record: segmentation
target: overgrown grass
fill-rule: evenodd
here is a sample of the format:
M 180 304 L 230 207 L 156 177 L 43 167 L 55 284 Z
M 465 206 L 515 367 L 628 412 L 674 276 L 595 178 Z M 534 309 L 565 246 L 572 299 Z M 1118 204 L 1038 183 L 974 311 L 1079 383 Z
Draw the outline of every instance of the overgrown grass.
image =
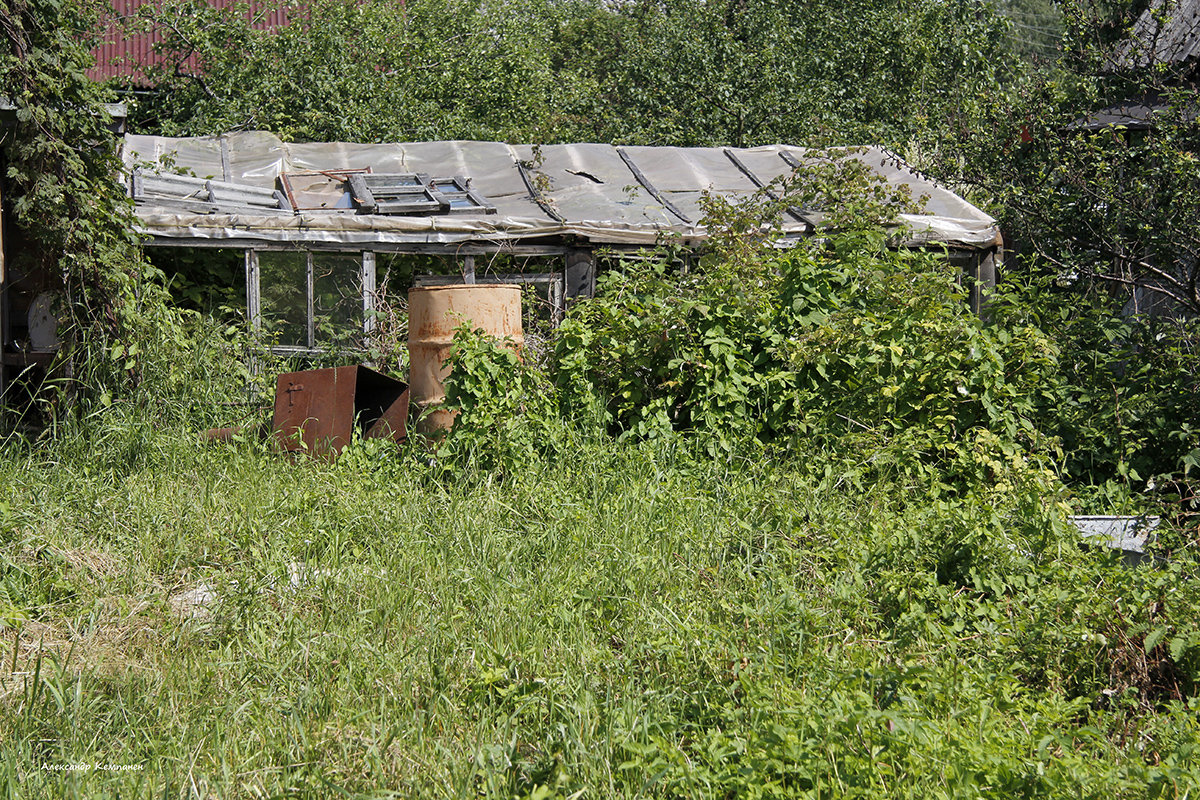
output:
M 1185 554 L 1164 568 L 1129 570 L 1103 552 L 1079 550 L 1041 486 L 1015 484 L 964 499 L 887 481 L 856 487 L 813 453 L 777 464 L 698 461 L 678 442 L 640 445 L 580 441 L 569 461 L 537 462 L 500 480 L 470 469 L 450 480 L 417 449 L 396 453 L 376 443 L 358 444 L 337 463 L 284 459 L 255 441 L 202 447 L 188 430 L 153 430 L 116 419 L 100 442 L 75 434 L 41 447 L 8 443 L 0 453 L 4 637 L 0 685 L 0 785 L 10 797 L 525 796 L 1096 797 L 1193 796 L 1200 780 L 1196 566 Z M 70 764 L 133 766 L 127 771 L 57 769 Z

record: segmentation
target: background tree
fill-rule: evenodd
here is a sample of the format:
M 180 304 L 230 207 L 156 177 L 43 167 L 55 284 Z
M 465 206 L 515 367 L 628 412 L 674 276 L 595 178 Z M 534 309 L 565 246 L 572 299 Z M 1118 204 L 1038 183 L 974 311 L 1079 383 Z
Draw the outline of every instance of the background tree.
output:
M 1144 4 L 1115 4 L 1074 0 L 1063 3 L 1065 34 L 1053 65 L 1027 72 L 1011 94 L 993 97 L 980 125 L 962 126 L 960 136 L 930 140 L 940 176 L 972 188 L 1001 220 L 1012 252 L 1004 268 L 1017 289 L 1006 309 L 996 307 L 997 321 L 1032 321 L 1053 336 L 1061 352 L 1059 375 L 1043 394 L 1038 425 L 1063 441 L 1065 471 L 1080 484 L 1120 486 L 1140 492 L 1170 485 L 1185 499 L 1195 494 L 1182 480 L 1200 467 L 1200 438 L 1194 416 L 1200 401 L 1200 342 L 1194 318 L 1200 311 L 1200 179 L 1200 131 L 1194 60 L 1155 57 L 1155 30 L 1145 29 Z M 1157 4 L 1159 24 L 1167 24 L 1179 6 L 1174 1 Z
M 1064 23 L 1062 10 L 1057 0 L 997 0 L 995 8 L 1011 21 L 1008 39 L 1013 52 L 1030 62 L 1039 65 L 1052 63 L 1057 56 L 1060 41 L 1064 31 Z
M 158 90 L 137 109 L 132 124 L 144 130 L 176 135 L 205 134 L 240 129 L 269 130 L 291 140 L 397 141 L 447 138 L 545 140 L 557 139 L 585 91 L 558 59 L 560 32 L 588 11 L 588 6 L 528 0 L 492 4 L 483 0 L 419 0 L 407 3 L 381 2 L 347 3 L 319 0 L 294 9 L 290 24 L 273 31 L 254 30 L 251 16 L 212 8 L 200 0 L 187 0 L 145 8 L 137 25 L 162 32 L 164 64 L 147 71 Z M 191 71 L 184 62 L 194 55 L 199 67 Z
M 1129 310 L 1148 311 L 1155 302 L 1200 313 L 1200 227 L 1200 177 L 1195 156 L 1200 140 L 1196 112 L 1200 98 L 1193 87 L 1193 62 L 1146 59 L 1151 42 L 1133 35 L 1136 7 L 1126 6 L 1114 11 L 1085 0 L 1065 4 L 1067 32 L 1053 70 L 1030 73 L 1014 93 L 994 98 L 986 123 L 966 130 L 963 137 L 935 144 L 944 151 L 940 169 L 977 188 L 993 202 L 1024 259 L 1021 268 L 1083 288 L 1095 286 L 1133 304 Z
M 904 143 L 915 131 L 939 127 L 946 108 L 973 107 L 975 95 L 996 89 L 1009 65 L 1001 45 L 1005 21 L 984 4 L 967 1 L 890 0 L 886 2 L 810 0 L 721 0 L 712 3 L 666 0 L 634 3 L 621 9 L 623 37 L 620 55 L 609 62 L 602 82 L 617 99 L 612 138 L 659 144 L 746 146 L 781 141 L 814 144 Z
M 1009 66 L 1004 47 L 1005 20 L 975 0 L 889 0 L 885 3 L 820 0 L 686 2 L 677 0 L 610 5 L 591 0 L 417 0 L 403 4 L 377 1 L 352 4 L 322 1 L 305 5 L 282 30 L 253 31 L 248 16 L 213 10 L 198 0 L 183 0 L 147 10 L 142 24 L 163 31 L 167 64 L 150 75 L 163 90 L 141 108 L 135 125 L 164 133 L 206 133 L 237 128 L 262 128 L 296 139 L 406 140 L 432 138 L 747 145 L 779 141 L 806 143 L 901 143 L 944 116 L 944 108 L 972 109 L 977 95 L 996 89 Z M 199 73 L 175 67 L 193 54 L 199 59 Z

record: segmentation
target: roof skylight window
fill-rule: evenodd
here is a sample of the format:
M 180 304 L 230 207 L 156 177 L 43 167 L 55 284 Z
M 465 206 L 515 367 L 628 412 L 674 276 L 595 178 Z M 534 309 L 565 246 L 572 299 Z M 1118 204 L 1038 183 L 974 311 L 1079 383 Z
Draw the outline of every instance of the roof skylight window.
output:
M 462 176 L 432 178 L 421 173 L 387 174 L 351 174 L 348 181 L 355 205 L 361 214 L 397 215 L 496 214 L 496 208 L 490 201 L 471 187 L 470 179 Z

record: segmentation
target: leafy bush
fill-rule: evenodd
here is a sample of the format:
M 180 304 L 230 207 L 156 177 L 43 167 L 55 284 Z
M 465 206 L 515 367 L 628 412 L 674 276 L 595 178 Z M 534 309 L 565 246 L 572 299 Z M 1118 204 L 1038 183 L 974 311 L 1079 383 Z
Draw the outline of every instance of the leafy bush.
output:
M 671 274 L 665 266 L 614 273 L 602 279 L 599 298 L 574 308 L 560 331 L 554 364 L 556 381 L 569 405 L 586 406 L 596 394 L 606 399 L 607 422 L 615 433 L 648 437 L 683 431 L 703 437 L 712 451 L 728 451 L 747 439 L 783 443 L 802 437 L 835 442 L 848 433 L 872 435 L 883 441 L 908 431 L 908 445 L 942 458 L 973 429 L 990 429 L 1008 441 L 1041 442 L 1030 420 L 1036 394 L 1056 363 L 1053 343 L 1032 326 L 1004 329 L 986 325 L 970 312 L 955 275 L 937 254 L 875 248 L 861 239 L 803 248 L 761 260 L 757 281 L 750 287 L 728 285 L 722 273 Z
M 449 359 L 452 371 L 446 382 L 445 408 L 457 414 L 452 435 L 441 439 L 436 456 L 460 467 L 469 464 L 474 468 L 506 474 L 549 452 L 561 440 L 562 426 L 558 421 L 556 397 L 542 370 L 527 363 L 511 341 L 500 341 L 464 324 L 455 333 Z
M 1200 468 L 1200 434 L 1194 412 L 1200 405 L 1200 329 L 1195 321 L 1121 314 L 1107 298 L 1024 286 L 1020 294 L 1009 297 L 1010 305 L 996 306 L 996 312 L 1006 323 L 1035 324 L 1059 345 L 1058 365 L 1036 396 L 1035 417 L 1040 428 L 1062 440 L 1064 476 L 1075 484 L 1120 487 L 1136 493 L 1155 488 L 1172 489 L 1186 499 L 1196 491 L 1188 488 L 1188 480 L 1194 482 Z
M 170 356 L 153 365 L 179 376 L 171 360 L 189 358 L 188 322 L 169 306 L 162 274 L 144 258 L 133 230 L 132 204 L 120 182 L 114 179 L 122 169 L 109 111 L 103 104 L 111 96 L 85 74 L 91 63 L 87 44 L 97 28 L 99 8 L 78 0 L 19 0 L 0 7 L 0 96 L 15 108 L 0 140 L 0 159 L 4 164 L 5 224 L 22 246 L 8 245 L 9 275 L 28 275 L 53 294 L 62 345 L 45 386 L 29 386 L 29 394 L 42 401 L 52 423 L 80 397 L 103 404 L 115 392 L 135 393 L 138 382 L 156 380 L 145 361 L 149 352 L 171 350 Z

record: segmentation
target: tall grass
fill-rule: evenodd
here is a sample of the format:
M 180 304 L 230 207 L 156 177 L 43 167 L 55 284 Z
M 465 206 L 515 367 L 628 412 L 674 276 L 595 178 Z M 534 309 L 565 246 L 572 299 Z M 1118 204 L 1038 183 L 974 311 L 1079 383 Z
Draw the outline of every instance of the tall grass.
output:
M 118 405 L 55 442 L 33 446 L 10 442 L 0 452 L 4 624 L 0 684 L 0 785 L 7 797 L 638 797 L 642 796 L 1087 797 L 1189 796 L 1200 780 L 1195 690 L 1197 597 L 1193 562 L 1137 572 L 1066 540 L 1052 510 L 1019 485 L 982 503 L 951 501 L 893 482 L 857 488 L 814 468 L 819 452 L 786 464 L 719 464 L 693 459 L 681 445 L 579 442 L 569 462 L 535 463 L 500 480 L 483 471 L 447 477 L 424 452 L 359 442 L 335 464 L 279 456 L 255 440 L 205 447 L 185 425 L 149 426 Z M 71 763 L 127 768 L 64 771 Z

